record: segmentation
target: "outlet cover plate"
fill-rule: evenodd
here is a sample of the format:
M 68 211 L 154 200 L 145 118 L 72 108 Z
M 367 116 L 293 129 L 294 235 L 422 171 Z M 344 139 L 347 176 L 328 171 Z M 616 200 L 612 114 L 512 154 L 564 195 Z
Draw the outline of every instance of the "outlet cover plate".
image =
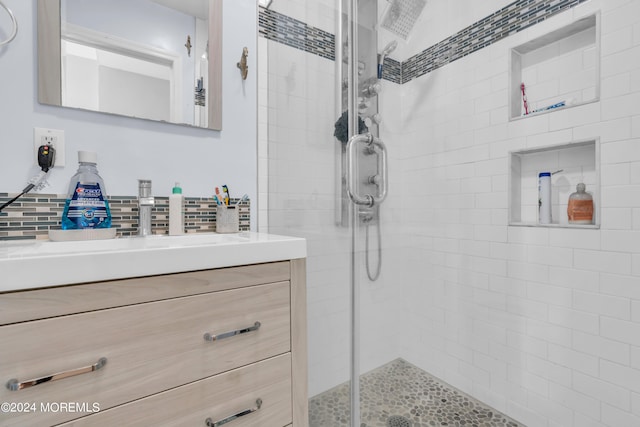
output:
M 66 163 L 65 162 L 66 155 L 65 150 L 65 141 L 64 130 L 41 128 L 34 128 L 34 162 L 37 166 L 37 156 L 38 150 L 41 145 L 48 144 L 52 145 L 56 151 L 55 154 L 55 158 L 54 167 L 64 167 Z

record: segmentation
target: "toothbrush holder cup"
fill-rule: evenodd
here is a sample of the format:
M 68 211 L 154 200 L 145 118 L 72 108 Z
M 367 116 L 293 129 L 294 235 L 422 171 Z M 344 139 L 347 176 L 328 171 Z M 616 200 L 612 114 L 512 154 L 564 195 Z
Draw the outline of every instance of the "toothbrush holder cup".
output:
M 219 205 L 216 211 L 216 233 L 234 233 L 239 232 L 239 210 L 237 206 L 233 206 Z

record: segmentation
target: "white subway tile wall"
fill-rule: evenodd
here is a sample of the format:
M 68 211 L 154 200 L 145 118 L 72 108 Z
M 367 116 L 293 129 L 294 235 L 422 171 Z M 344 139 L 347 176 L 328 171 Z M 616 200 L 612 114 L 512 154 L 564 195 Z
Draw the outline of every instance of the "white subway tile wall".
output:
M 357 252 L 361 297 L 361 351 L 363 372 L 401 357 L 531 427 L 640 426 L 640 184 L 640 9 L 640 0 L 588 0 L 535 25 L 425 73 L 426 65 L 411 57 L 402 86 L 385 80 L 380 104 L 384 120 L 380 132 L 390 152 L 390 197 L 382 209 L 383 266 L 381 279 L 370 283 L 364 276 L 364 255 Z M 269 197 L 268 230 L 308 237 L 310 392 L 312 396 L 348 379 L 349 299 L 349 230 L 335 225 L 336 150 L 339 146 L 332 136 L 335 119 L 334 62 L 273 40 L 263 40 L 269 53 L 260 63 L 267 68 L 268 91 L 260 112 L 269 116 L 261 130 L 268 171 L 260 174 Z M 600 147 L 600 230 L 508 226 L 509 152 L 597 139 Z M 588 68 L 600 61 L 600 101 L 509 122 L 509 49 L 600 11 L 602 46 L 599 57 L 584 51 L 581 59 Z M 295 18 L 310 23 L 318 14 L 296 9 Z M 562 7 L 558 0 L 547 5 Z
M 530 426 L 640 426 L 640 283 L 640 212 L 638 134 L 640 130 L 640 86 L 636 83 L 640 69 L 640 38 L 640 2 L 631 0 L 610 2 L 591 0 L 526 31 L 526 38 L 507 38 L 433 72 L 402 85 L 403 124 L 394 128 L 407 130 L 385 135 L 391 151 L 402 145 L 402 168 L 410 181 L 402 185 L 405 214 L 418 236 L 424 236 L 424 243 L 414 240 L 414 246 L 421 247 L 425 272 L 451 267 L 458 271 L 447 280 L 433 275 L 402 277 L 403 317 L 397 325 L 414 324 L 422 343 L 415 343 L 410 333 L 404 336 L 401 356 Z M 601 152 L 601 230 L 556 229 L 529 227 L 508 227 L 506 222 L 492 224 L 497 230 L 486 233 L 482 212 L 505 207 L 506 189 L 498 187 L 486 193 L 485 177 L 504 182 L 509 151 L 580 141 L 599 137 Z M 600 58 L 602 69 L 601 101 L 509 123 L 504 90 L 479 90 L 494 78 L 505 78 L 506 61 L 496 61 L 503 66 L 486 66 L 488 58 L 499 58 L 511 48 L 600 9 L 602 16 L 602 49 Z M 463 279 L 481 273 L 490 292 L 476 292 L 477 284 Z M 485 232 L 475 232 L 470 242 L 459 231 L 471 227 Z M 468 248 L 480 248 L 490 241 L 490 250 L 469 255 Z M 451 298 L 442 298 L 435 289 L 443 285 Z M 468 193 L 477 196 L 470 205 L 460 202 Z M 472 171 L 462 179 L 478 182 L 460 184 L 460 171 Z M 442 313 L 443 320 L 433 325 L 432 312 Z M 499 228 L 505 229 L 506 239 L 501 243 Z M 531 192 L 532 204 L 536 203 L 537 191 Z M 408 133 L 424 136 L 407 138 Z

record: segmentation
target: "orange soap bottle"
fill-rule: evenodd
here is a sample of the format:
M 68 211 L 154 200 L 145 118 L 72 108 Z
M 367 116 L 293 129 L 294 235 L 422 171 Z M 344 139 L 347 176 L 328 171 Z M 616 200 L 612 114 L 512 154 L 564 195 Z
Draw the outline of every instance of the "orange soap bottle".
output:
M 579 183 L 576 187 L 577 192 L 571 194 L 569 198 L 567 209 L 568 219 L 568 223 L 573 224 L 593 224 L 593 213 L 594 209 L 592 196 L 586 192 L 586 187 L 584 183 Z

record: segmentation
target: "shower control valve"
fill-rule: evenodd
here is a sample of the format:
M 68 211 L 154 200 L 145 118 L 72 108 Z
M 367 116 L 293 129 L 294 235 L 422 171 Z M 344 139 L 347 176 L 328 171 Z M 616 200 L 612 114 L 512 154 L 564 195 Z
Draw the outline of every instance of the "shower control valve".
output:
M 372 184 L 378 186 L 380 186 L 381 182 L 381 178 L 380 175 L 376 174 L 376 175 L 369 176 L 367 180 L 367 183 Z
M 382 85 L 379 83 L 374 83 L 366 87 L 362 92 L 364 96 L 364 97 L 369 98 L 373 97 L 379 94 L 382 90 Z
M 366 64 L 364 62 L 360 61 L 358 61 L 358 75 L 363 75 L 364 72 L 366 68 Z

